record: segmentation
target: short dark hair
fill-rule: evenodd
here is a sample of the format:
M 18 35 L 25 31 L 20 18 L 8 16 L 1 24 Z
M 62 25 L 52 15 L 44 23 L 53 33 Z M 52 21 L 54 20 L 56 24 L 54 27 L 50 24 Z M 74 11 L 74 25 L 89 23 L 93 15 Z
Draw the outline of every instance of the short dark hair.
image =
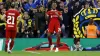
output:
M 11 8 L 15 8 L 15 4 L 13 2 L 11 5 Z
M 93 18 L 92 20 L 91 18 L 89 23 L 91 26 L 94 22 Z
M 74 44 L 77 44 L 77 42 L 80 42 L 80 38 L 74 38 Z

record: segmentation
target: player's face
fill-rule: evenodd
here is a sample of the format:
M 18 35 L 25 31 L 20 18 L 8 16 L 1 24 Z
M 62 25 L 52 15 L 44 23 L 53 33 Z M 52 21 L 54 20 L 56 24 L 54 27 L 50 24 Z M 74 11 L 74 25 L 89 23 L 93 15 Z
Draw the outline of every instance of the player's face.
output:
M 57 5 L 58 4 L 54 3 L 52 5 L 52 9 L 56 9 Z

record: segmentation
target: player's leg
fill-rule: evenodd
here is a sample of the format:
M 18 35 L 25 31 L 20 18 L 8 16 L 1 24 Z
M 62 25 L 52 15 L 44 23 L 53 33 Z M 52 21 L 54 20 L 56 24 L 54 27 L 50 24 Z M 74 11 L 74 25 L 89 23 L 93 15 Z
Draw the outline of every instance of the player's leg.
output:
M 12 50 L 14 46 L 14 42 L 17 32 L 16 34 L 16 30 L 15 30 L 11 32 L 13 33 L 12 34 L 10 46 L 10 50 Z
M 56 35 L 57 39 L 56 44 L 56 48 L 55 52 L 58 52 L 59 50 L 60 42 L 60 38 L 61 32 L 60 23 L 57 23 L 55 26 Z
M 56 48 L 55 52 L 58 52 L 59 51 L 60 41 L 60 33 L 57 33 L 57 37 Z
M 6 30 L 6 35 L 5 46 L 5 51 L 7 52 L 9 48 L 9 40 L 11 35 L 10 31 Z
M 54 47 L 54 45 L 52 45 L 52 41 L 51 34 L 55 31 L 53 30 L 54 28 L 54 24 L 51 22 L 50 21 L 47 31 L 47 35 L 49 43 L 50 49 L 50 51 L 52 51 Z

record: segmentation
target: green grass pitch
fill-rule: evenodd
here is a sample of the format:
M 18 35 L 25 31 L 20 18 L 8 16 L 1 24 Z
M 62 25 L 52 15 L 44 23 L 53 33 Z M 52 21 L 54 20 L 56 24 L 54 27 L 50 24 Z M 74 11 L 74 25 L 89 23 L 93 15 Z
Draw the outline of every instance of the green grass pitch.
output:
M 13 51 L 12 54 L 9 54 L 3 51 L 0 51 L 0 56 L 100 56 L 100 52 L 98 51 L 87 51 L 89 52 L 85 51 L 80 51 L 82 52 L 78 51 L 72 51 L 74 52 L 68 51 L 60 51 L 56 53 L 55 52 L 43 51 L 38 51 L 32 52 L 18 51 Z

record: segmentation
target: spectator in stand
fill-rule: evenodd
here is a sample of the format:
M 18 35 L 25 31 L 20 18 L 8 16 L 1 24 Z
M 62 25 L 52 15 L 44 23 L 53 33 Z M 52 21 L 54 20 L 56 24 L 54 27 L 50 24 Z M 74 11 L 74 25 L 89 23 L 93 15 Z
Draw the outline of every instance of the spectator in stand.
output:
M 28 14 L 28 12 L 24 12 L 23 18 L 24 20 L 24 37 L 25 37 L 29 38 L 30 36 L 30 38 L 33 37 L 33 31 L 31 31 L 35 28 L 32 27 L 32 18 L 31 20 Z
M 79 1 L 75 2 L 75 5 L 73 7 L 73 15 L 74 15 L 80 11 L 82 7 Z
M 3 9 L 4 8 L 4 4 L 0 4 L 0 9 Z
M 92 0 L 93 4 L 94 7 L 97 8 L 98 8 L 98 0 Z
M 69 36 L 69 31 L 70 33 L 69 28 L 70 16 L 68 12 L 68 7 L 65 7 L 64 10 L 63 14 L 62 12 L 63 19 L 63 23 L 61 29 L 62 27 L 63 38 L 64 36 L 64 38 Z
M 0 19 L 0 37 L 4 37 L 5 35 L 5 22 L 1 20 L 3 15 L 6 13 L 6 9 L 4 7 L 2 10 L 1 8 Z
M 29 12 L 27 11 L 34 9 L 32 8 L 36 8 L 36 4 L 33 3 L 33 0 L 29 0 L 29 2 L 24 6 L 25 10 L 25 11 Z
M 60 5 L 60 7 L 59 11 L 63 12 L 64 8 L 64 2 L 62 0 L 59 5 Z
M 37 30 L 38 34 L 42 35 L 44 33 L 46 25 L 45 15 L 45 11 L 43 6 L 41 6 L 41 8 L 40 6 L 38 10 L 36 14 L 35 12 L 35 18 L 36 16 L 35 21 L 37 26 Z M 39 35 L 38 37 L 40 37 Z M 39 16 L 38 17 L 38 15 L 39 15 Z
M 94 7 L 92 0 L 86 0 L 86 3 L 87 1 L 90 5 L 90 7 Z
M 28 3 L 27 0 L 22 0 L 22 6 L 24 10 L 25 10 L 24 6 Z
M 41 6 L 42 4 L 42 0 L 34 0 L 34 4 L 38 6 Z
M 97 8 L 100 8 L 100 1 L 98 1 L 97 4 Z
M 46 8 L 48 5 L 48 0 L 42 0 L 43 6 Z
M 86 2 L 84 7 L 85 9 L 90 8 L 90 4 L 87 2 Z
M 10 0 L 6 0 L 5 5 L 6 9 L 8 10 L 10 8 L 12 1 Z

